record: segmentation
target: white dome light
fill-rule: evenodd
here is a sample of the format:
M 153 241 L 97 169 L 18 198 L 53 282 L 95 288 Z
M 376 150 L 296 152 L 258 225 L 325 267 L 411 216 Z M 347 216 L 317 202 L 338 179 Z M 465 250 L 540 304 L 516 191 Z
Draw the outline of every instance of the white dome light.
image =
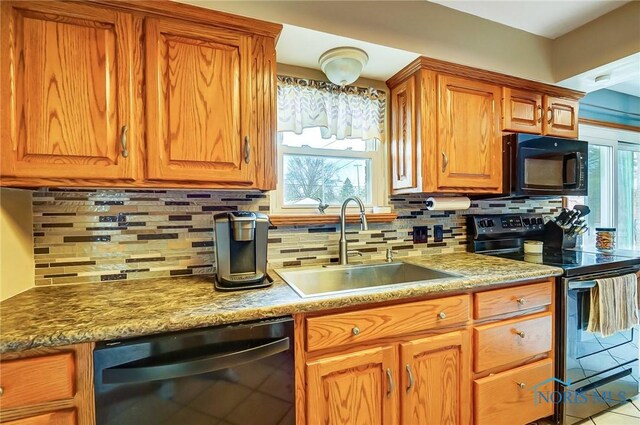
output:
M 340 47 L 329 50 L 321 55 L 319 59 L 319 65 L 330 81 L 335 84 L 343 86 L 350 84 L 357 80 L 368 61 L 368 57 L 367 53 L 360 49 L 351 47 Z

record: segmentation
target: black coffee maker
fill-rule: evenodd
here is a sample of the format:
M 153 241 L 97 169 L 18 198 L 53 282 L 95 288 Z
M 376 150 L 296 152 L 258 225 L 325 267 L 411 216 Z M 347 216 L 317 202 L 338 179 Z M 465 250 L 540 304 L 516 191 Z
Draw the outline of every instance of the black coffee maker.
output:
M 269 221 L 267 215 L 255 212 L 245 211 L 233 211 L 214 215 L 215 245 L 217 271 L 215 277 L 215 289 L 226 291 L 266 287 L 272 284 L 267 275 L 267 246 Z

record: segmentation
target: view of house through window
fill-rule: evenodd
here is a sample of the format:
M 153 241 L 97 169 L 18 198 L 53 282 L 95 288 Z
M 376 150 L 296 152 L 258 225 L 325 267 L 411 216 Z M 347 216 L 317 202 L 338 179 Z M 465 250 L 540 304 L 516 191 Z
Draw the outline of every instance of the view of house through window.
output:
M 283 206 L 303 207 L 308 206 L 317 206 L 320 201 L 331 206 L 339 206 L 349 196 L 359 196 L 365 204 L 370 206 L 374 204 L 373 174 L 379 153 L 367 147 L 376 144 L 358 139 L 338 140 L 334 137 L 322 139 L 319 127 L 305 129 L 300 136 L 292 132 L 281 132 L 279 147 L 282 153 L 282 188 Z M 382 168 L 378 172 L 384 172 Z

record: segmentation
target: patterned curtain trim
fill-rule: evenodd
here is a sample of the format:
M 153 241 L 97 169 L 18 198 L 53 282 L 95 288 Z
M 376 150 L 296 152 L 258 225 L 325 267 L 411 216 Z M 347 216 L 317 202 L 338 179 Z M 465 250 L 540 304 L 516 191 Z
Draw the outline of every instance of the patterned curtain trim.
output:
M 314 127 L 320 127 L 322 138 L 329 138 L 334 136 L 339 140 L 350 138 L 360 138 L 366 141 L 384 141 L 384 131 L 386 104 L 386 93 L 380 90 L 350 86 L 343 87 L 327 82 L 283 76 L 278 76 L 277 98 L 278 110 L 278 131 L 291 131 L 300 135 L 305 128 Z

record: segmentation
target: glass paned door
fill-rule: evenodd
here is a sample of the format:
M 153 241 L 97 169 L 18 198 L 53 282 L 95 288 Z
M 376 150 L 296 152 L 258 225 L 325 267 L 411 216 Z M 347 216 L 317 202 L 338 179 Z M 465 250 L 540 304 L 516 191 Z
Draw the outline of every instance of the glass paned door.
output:
M 618 158 L 617 177 L 618 189 L 616 202 L 617 204 L 618 247 L 626 249 L 640 249 L 640 146 L 632 144 L 620 142 L 618 146 Z

